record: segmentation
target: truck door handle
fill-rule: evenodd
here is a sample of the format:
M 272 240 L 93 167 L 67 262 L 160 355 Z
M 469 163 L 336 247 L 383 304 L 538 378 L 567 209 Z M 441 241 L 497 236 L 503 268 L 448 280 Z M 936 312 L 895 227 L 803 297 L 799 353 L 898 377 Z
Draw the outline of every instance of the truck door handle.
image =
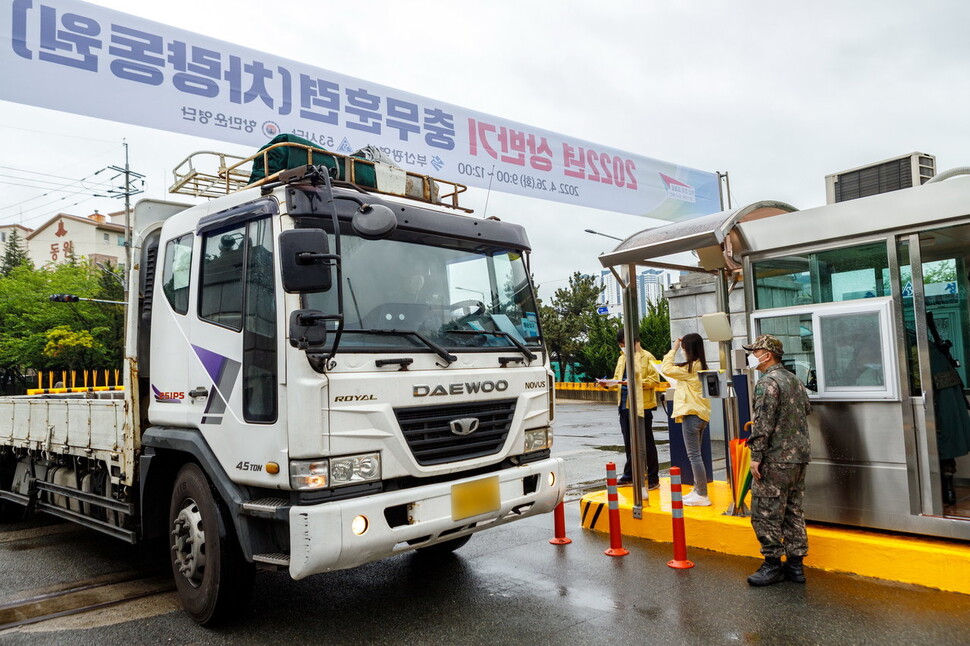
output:
M 189 397 L 193 398 L 206 397 L 208 396 L 208 389 L 202 387 L 198 387 L 188 392 Z

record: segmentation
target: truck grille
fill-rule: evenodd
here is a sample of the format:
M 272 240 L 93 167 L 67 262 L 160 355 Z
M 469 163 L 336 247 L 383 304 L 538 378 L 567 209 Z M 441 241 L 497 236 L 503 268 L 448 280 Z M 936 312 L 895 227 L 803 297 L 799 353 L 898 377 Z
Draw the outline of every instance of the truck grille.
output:
M 515 411 L 516 399 L 507 399 L 478 403 L 468 403 L 395 409 L 395 414 L 408 445 L 418 464 L 423 466 L 470 459 L 497 453 L 505 443 Z M 479 428 L 469 435 L 459 436 L 451 432 L 450 421 L 463 418 L 478 418 Z

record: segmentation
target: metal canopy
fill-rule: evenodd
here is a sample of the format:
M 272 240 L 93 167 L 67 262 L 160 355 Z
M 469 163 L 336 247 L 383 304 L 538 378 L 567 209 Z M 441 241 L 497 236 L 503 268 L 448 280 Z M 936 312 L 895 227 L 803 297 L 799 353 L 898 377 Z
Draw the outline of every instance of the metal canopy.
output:
M 667 263 L 650 262 L 654 259 L 682 252 L 697 251 L 701 261 L 701 267 L 688 267 L 676 266 L 676 268 L 694 271 L 709 271 L 734 266 L 730 235 L 735 225 L 740 221 L 764 218 L 798 210 L 789 204 L 775 201 L 762 201 L 734 210 L 724 211 L 701 217 L 644 230 L 634 234 L 623 241 L 611 252 L 602 254 L 599 258 L 603 267 L 612 267 L 630 264 L 675 267 Z

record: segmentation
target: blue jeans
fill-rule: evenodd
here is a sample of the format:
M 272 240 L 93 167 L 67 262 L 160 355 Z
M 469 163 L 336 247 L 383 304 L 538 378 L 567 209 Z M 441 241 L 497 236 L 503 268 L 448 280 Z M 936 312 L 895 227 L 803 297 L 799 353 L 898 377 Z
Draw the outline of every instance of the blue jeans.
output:
M 707 475 L 704 463 L 702 458 L 701 445 L 704 432 L 708 422 L 695 415 L 684 415 L 682 419 L 682 431 L 686 452 L 692 469 L 694 481 L 694 490 L 698 495 L 707 496 Z

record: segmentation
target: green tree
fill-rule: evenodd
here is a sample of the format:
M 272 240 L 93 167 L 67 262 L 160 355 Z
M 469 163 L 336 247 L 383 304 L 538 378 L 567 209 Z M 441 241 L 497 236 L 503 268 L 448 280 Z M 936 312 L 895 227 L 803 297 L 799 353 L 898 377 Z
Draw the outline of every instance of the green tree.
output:
M 92 334 L 86 330 L 75 331 L 65 324 L 49 330 L 44 333 L 46 340 L 43 355 L 53 359 L 68 370 L 73 369 L 84 368 L 94 363 L 93 356 L 97 351 L 95 347 L 95 340 Z
M 540 317 L 543 328 L 543 335 L 550 352 L 561 367 L 579 361 L 579 350 L 586 344 L 591 320 L 596 317 L 595 308 L 602 288 L 596 285 L 596 278 L 575 272 L 569 279 L 569 286 L 556 291 L 548 306 L 544 305 L 540 307 Z
M 123 353 L 123 308 L 118 305 L 85 302 L 73 303 L 52 303 L 48 298 L 53 294 L 67 293 L 89 298 L 103 298 L 107 289 L 114 295 L 121 289 L 102 284 L 102 271 L 83 263 L 67 264 L 34 269 L 28 265 L 17 266 L 6 276 L 0 275 L 0 370 L 22 374 L 28 369 L 51 370 L 121 368 Z M 48 335 L 56 330 L 54 337 Z
M 617 341 L 617 333 L 623 327 L 620 317 L 590 316 L 586 343 L 578 351 L 578 361 L 583 371 L 590 377 L 603 377 L 612 378 L 619 352 L 619 347 Z
M 669 304 L 666 298 L 661 298 L 655 301 L 647 301 L 647 311 L 640 323 L 640 334 L 641 346 L 660 360 L 671 347 L 671 340 L 669 310 Z
M 16 268 L 25 265 L 30 265 L 30 261 L 26 249 L 24 242 L 21 238 L 17 229 L 14 227 L 7 241 L 3 257 L 0 263 L 0 276 L 7 276 Z

